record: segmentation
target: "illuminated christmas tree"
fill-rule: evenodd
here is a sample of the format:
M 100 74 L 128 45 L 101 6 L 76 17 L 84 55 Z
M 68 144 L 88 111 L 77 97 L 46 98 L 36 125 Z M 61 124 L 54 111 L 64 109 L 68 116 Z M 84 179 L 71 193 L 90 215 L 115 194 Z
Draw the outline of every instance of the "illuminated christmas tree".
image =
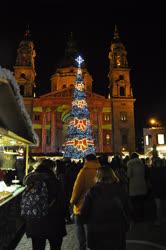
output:
M 76 77 L 75 86 L 73 97 L 71 115 L 71 119 L 69 123 L 68 128 L 67 136 L 65 144 L 64 157 L 75 159 L 80 159 L 85 157 L 86 155 L 91 154 L 95 154 L 94 141 L 92 135 L 92 129 L 90 121 L 90 116 L 86 100 L 86 95 L 84 89 L 84 83 L 82 74 L 81 65 L 82 64 L 84 60 L 83 60 L 80 55 L 76 60 L 78 64 L 78 68 Z

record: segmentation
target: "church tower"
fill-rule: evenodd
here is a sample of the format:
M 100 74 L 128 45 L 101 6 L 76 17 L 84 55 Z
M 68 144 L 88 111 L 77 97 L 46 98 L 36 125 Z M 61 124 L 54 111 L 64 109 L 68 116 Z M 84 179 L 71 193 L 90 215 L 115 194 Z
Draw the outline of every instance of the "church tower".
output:
M 30 36 L 30 32 L 28 29 L 25 33 L 24 38 L 20 43 L 18 48 L 17 53 L 16 63 L 14 67 L 14 74 L 17 82 L 20 88 L 20 93 L 23 97 L 25 106 L 31 118 L 32 118 L 33 108 L 33 100 L 35 96 L 35 86 L 36 88 L 35 79 L 36 75 L 35 66 L 35 59 L 36 53 L 35 51 L 33 42 L 31 40 Z
M 127 54 L 125 47 L 120 40 L 119 32 L 115 25 L 115 30 L 113 40 L 112 40 L 109 54 L 110 66 L 108 77 L 109 77 L 109 84 L 111 100 L 112 110 L 112 120 L 113 142 L 113 151 L 119 153 L 125 151 L 131 152 L 135 151 L 135 137 L 134 114 L 134 105 L 135 99 L 133 98 L 133 94 L 130 79 L 130 68 L 128 67 Z
M 15 77 L 20 88 L 20 92 L 23 97 L 35 97 L 35 91 L 34 93 L 35 85 L 35 78 L 36 74 L 35 69 L 35 65 L 34 59 L 36 55 L 34 48 L 34 45 L 30 38 L 30 32 L 28 29 L 25 33 L 24 38 L 20 43 L 17 52 L 16 65 L 15 63 L 14 71 Z

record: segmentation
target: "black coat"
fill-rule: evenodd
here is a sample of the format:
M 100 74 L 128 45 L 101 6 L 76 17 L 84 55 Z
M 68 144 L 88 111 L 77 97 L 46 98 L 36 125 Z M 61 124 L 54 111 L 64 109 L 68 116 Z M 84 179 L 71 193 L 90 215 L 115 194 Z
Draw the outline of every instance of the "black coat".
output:
M 81 214 L 83 222 L 87 224 L 88 238 L 88 247 L 92 249 L 107 249 L 112 250 L 110 249 L 122 250 L 126 249 L 125 242 L 125 236 L 126 232 L 125 227 L 125 221 L 122 212 L 122 207 L 123 207 L 127 214 L 129 212 L 128 199 L 126 193 L 122 189 L 119 184 L 103 183 L 99 183 L 92 187 L 86 195 L 82 209 Z M 120 199 L 121 204 L 121 208 L 114 203 L 117 198 Z
M 38 173 L 30 174 L 26 181 L 27 184 L 29 185 L 35 181 L 37 179 L 41 179 L 45 181 L 47 185 L 48 192 L 48 196 L 49 204 L 53 203 L 52 204 L 49 209 L 48 214 L 48 215 L 39 219 L 26 219 L 26 233 L 28 237 L 43 237 L 49 239 L 47 238 L 58 237 L 62 237 L 66 235 L 65 220 L 65 210 L 63 193 L 62 188 L 59 182 L 52 171 L 46 171 L 46 173 Z
M 166 199 L 165 185 L 166 181 L 166 167 L 152 167 L 150 168 L 149 169 L 149 177 L 151 185 L 152 193 L 154 198 L 165 199 Z

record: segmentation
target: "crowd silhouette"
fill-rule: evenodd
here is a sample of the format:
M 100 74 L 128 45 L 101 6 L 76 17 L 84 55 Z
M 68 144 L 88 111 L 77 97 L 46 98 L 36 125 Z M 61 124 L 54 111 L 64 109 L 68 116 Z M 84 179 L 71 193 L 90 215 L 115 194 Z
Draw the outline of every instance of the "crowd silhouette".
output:
M 78 250 L 85 250 L 88 248 L 92 250 L 126 250 L 126 232 L 134 227 L 135 224 L 142 222 L 151 221 L 154 226 L 159 226 L 164 222 L 166 214 L 166 196 L 165 192 L 166 170 L 166 160 L 162 159 L 157 156 L 145 159 L 140 157 L 135 151 L 129 156 L 122 158 L 120 154 L 115 154 L 112 158 L 111 162 L 108 161 L 108 156 L 104 154 L 99 157 L 93 154 L 87 155 L 83 161 L 75 162 L 68 159 L 53 161 L 45 159 L 39 163 L 36 169 L 31 168 L 31 170 L 23 184 L 27 185 L 27 181 L 35 174 L 46 180 L 50 202 L 54 198 L 58 200 L 50 210 L 46 218 L 42 222 L 40 219 L 36 220 L 26 221 L 26 230 L 27 236 L 32 238 L 32 244 L 33 250 L 45 250 L 45 240 L 48 239 L 52 250 L 60 250 L 62 244 L 63 238 L 66 234 L 65 224 L 74 223 L 76 236 L 78 241 Z M 33 235 L 35 226 L 39 229 Z M 57 204 L 61 204 L 61 208 L 59 208 Z

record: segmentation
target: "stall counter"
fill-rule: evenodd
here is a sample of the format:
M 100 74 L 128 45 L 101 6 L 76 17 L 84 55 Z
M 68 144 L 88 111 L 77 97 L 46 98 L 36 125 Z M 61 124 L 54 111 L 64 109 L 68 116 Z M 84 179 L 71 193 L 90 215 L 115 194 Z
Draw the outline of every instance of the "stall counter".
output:
M 23 190 L 24 192 L 25 187 L 21 187 L 17 189 L 12 193 L 12 194 L 3 201 L 0 204 L 0 250 L 9 249 L 15 249 L 18 243 L 22 237 L 25 231 L 25 224 L 23 219 L 21 216 L 20 205 L 22 194 Z
M 25 187 L 21 186 L 22 187 L 18 187 L 14 192 L 8 192 L 8 196 L 6 198 L 4 197 L 5 198 L 1 201 L 0 199 L 0 207 L 1 207 L 15 197 L 24 191 Z

